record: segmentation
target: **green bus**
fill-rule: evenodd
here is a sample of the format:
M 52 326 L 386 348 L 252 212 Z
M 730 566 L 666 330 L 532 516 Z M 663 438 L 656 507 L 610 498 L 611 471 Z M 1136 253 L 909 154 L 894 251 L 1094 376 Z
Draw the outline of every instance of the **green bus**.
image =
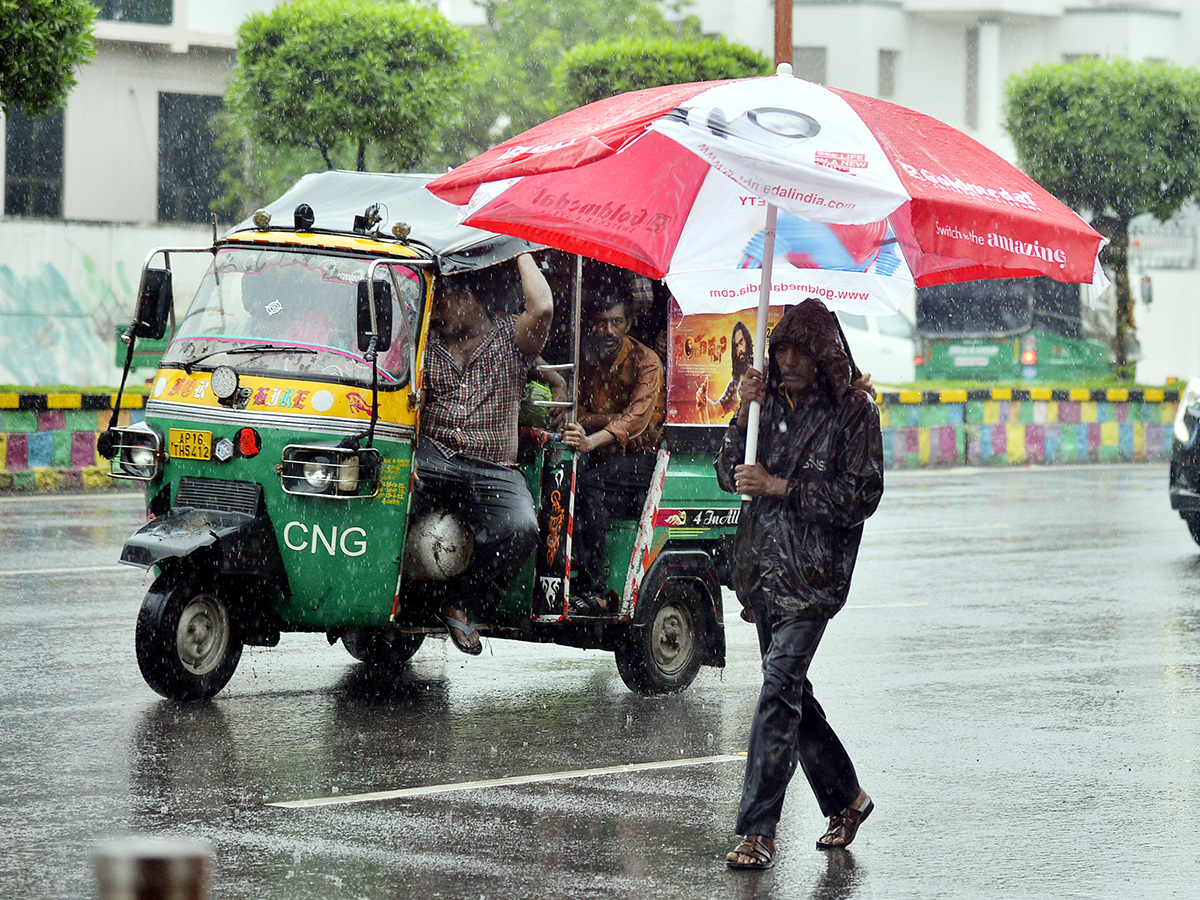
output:
M 1075 284 L 1064 284 L 1045 277 L 964 282 L 918 289 L 916 305 L 916 380 L 1030 381 L 1035 382 L 1066 381 L 1110 374 L 1112 365 L 1109 348 L 1105 343 L 1085 337 L 1082 322 L 1082 286 Z

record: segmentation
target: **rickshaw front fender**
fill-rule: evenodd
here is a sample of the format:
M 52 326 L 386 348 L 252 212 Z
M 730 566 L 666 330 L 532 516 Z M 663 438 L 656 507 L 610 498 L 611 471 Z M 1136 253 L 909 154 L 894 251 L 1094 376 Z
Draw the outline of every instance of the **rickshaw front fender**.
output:
M 170 510 L 148 522 L 126 541 L 120 559 L 122 563 L 143 568 L 168 566 L 186 559 L 194 559 L 212 567 L 215 574 L 226 576 L 249 576 L 263 580 L 278 590 L 287 592 L 287 580 L 273 525 L 267 515 L 253 515 L 239 512 L 179 508 Z

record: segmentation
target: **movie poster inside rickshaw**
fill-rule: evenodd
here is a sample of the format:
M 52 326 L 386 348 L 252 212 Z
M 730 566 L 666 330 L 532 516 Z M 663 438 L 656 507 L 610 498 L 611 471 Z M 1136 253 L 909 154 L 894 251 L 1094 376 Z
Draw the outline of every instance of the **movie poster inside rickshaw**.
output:
M 668 334 L 671 351 L 671 363 L 668 369 L 668 424 L 691 426 L 726 425 L 738 406 L 737 384 L 742 374 L 753 362 L 756 307 L 733 312 L 683 314 L 676 302 L 672 300 Z M 768 317 L 768 335 L 785 310 L 784 306 L 771 306 Z

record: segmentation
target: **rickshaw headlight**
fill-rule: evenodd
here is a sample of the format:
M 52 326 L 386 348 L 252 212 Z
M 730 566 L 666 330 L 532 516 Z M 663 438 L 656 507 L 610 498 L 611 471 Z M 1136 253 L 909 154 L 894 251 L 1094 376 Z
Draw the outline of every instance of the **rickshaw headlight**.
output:
M 359 450 L 337 446 L 321 445 L 290 445 L 284 449 L 282 465 L 278 468 L 283 489 L 286 493 L 312 495 L 344 499 L 374 496 L 377 489 L 381 458 L 377 450 L 371 448 Z
M 113 478 L 152 481 L 161 474 L 163 461 L 162 446 L 162 437 L 158 432 L 143 423 L 131 427 L 111 429 L 114 439 L 110 464 L 110 473 Z
M 335 472 L 330 460 L 323 456 L 317 456 L 311 460 L 303 463 L 301 469 L 304 480 L 314 492 L 323 493 L 327 491 L 335 479 Z
M 156 454 L 153 448 L 145 446 L 135 446 L 130 448 L 128 456 L 130 467 L 143 469 L 154 466 L 156 459 Z

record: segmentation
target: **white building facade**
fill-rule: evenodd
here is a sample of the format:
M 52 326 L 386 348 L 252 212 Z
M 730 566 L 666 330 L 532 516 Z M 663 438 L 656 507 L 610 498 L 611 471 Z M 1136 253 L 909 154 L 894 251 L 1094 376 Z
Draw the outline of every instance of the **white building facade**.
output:
M 44 296 L 72 294 L 69 315 L 106 341 L 114 311 L 133 308 L 132 289 L 141 260 L 128 257 L 135 243 L 167 245 L 191 236 L 201 245 L 211 233 L 207 205 L 217 195 L 218 162 L 206 119 L 217 110 L 235 62 L 236 28 L 248 14 L 273 8 L 280 0 L 97 0 L 96 58 L 78 71 L 78 83 L 62 113 L 33 123 L 16 114 L 5 122 L 0 154 L 4 201 L 0 247 L 0 383 L 95 382 L 103 377 L 94 366 L 82 370 L 78 350 L 53 352 L 34 369 L 22 351 L 38 330 L 28 312 Z M 800 77 L 891 100 L 927 113 L 969 133 L 1007 157 L 1012 151 L 1001 121 L 1004 79 L 1035 63 L 1107 55 L 1195 64 L 1200 56 L 1200 0 L 795 0 L 793 7 L 793 66 Z M 774 0 L 694 0 L 684 13 L 698 16 L 705 33 L 721 34 L 772 55 L 774 43 Z M 1177 277 L 1155 289 L 1155 308 L 1139 310 L 1145 360 L 1150 361 L 1154 317 L 1172 304 Z M 484 10 L 472 0 L 436 0 L 434 5 L 453 22 L 467 27 L 484 25 Z M 1172 349 L 1170 365 L 1181 371 L 1142 367 L 1143 379 L 1200 372 L 1200 339 L 1189 340 L 1193 358 Z M 125 241 L 117 232 L 135 225 L 138 241 Z M 1163 319 L 1163 335 L 1178 333 Z

